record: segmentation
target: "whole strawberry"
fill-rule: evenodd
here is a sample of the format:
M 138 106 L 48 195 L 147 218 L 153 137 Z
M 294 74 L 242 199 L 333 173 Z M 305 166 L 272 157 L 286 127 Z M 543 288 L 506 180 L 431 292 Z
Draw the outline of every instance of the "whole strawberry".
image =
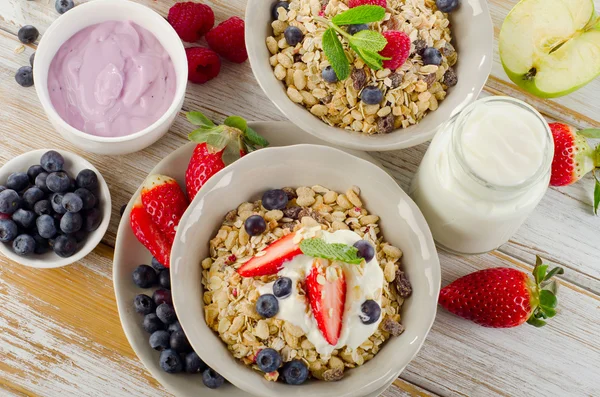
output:
M 460 278 L 442 289 L 440 293 L 439 304 L 452 313 L 486 327 L 499 328 L 506 328 L 518 326 L 525 322 L 538 327 L 545 325 L 545 319 L 555 316 L 557 303 L 555 282 L 549 280 L 555 275 L 564 273 L 563 269 L 558 267 L 547 273 L 548 266 L 542 263 L 541 258 L 537 257 L 537 263 L 533 271 L 533 280 L 524 272 L 510 268 L 495 268 L 478 271 Z
M 209 47 L 224 58 L 232 62 L 239 63 L 245 62 L 248 58 L 245 42 L 245 25 L 243 20 L 238 17 L 231 17 L 214 28 L 205 36 Z
M 167 19 L 182 40 L 188 42 L 196 42 L 209 31 L 214 25 L 215 18 L 212 9 L 207 5 L 191 2 L 183 2 L 174 4 L 169 11 Z

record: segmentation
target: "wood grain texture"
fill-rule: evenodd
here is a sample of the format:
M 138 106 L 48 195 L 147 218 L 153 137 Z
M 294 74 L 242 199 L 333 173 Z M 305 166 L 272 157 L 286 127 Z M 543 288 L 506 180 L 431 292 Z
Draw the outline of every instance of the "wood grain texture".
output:
M 24 90 L 14 82 L 14 72 L 26 63 L 36 46 L 28 46 L 23 53 L 14 53 L 19 44 L 15 36 L 20 26 L 32 23 L 43 33 L 56 17 L 53 0 L 0 0 L 0 164 L 19 154 L 33 149 L 59 147 L 81 154 L 96 165 L 109 184 L 113 198 L 113 220 L 101 246 L 79 264 L 63 269 L 41 271 L 21 267 L 0 257 L 0 335 L 0 396 L 167 396 L 167 392 L 151 378 L 134 355 L 120 327 L 112 288 L 111 263 L 119 210 L 158 161 L 185 142 L 190 127 L 183 116 L 178 117 L 170 133 L 154 145 L 140 153 L 118 157 L 99 156 L 83 153 L 58 136 L 47 121 L 33 88 Z M 472 271 L 495 266 L 510 266 L 529 270 L 536 252 L 568 269 L 562 280 L 560 315 L 545 328 L 537 330 L 527 327 L 510 330 L 491 330 L 478 327 L 441 311 L 421 352 L 384 396 L 596 396 L 600 389 L 596 369 L 600 367 L 600 246 L 600 219 L 591 215 L 592 180 L 588 177 L 574 186 L 550 190 L 535 212 L 513 238 L 496 253 L 472 257 L 461 257 L 441 253 L 443 284 Z M 202 86 L 189 86 L 183 110 L 200 109 L 212 118 L 221 119 L 232 113 L 254 120 L 285 120 L 253 79 L 250 64 L 235 65 L 225 62 L 219 78 Z M 496 46 L 493 71 L 482 95 L 509 95 L 525 100 L 537 108 L 550 120 L 561 120 L 580 127 L 599 126 L 600 79 L 573 94 L 556 100 L 544 101 L 525 93 L 509 82 L 501 67 Z M 427 148 L 427 143 L 407 150 L 375 154 L 403 188 L 407 188 Z M 219 22 L 232 15 L 244 16 L 245 0 L 205 1 L 212 6 Z M 516 0 L 489 0 L 497 38 L 502 21 Z M 173 0 L 140 0 L 165 16 Z

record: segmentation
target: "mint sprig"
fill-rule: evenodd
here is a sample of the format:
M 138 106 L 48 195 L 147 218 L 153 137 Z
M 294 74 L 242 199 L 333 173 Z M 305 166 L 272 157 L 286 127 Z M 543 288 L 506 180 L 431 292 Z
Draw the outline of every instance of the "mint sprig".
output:
M 300 243 L 300 248 L 304 255 L 305 255 L 317 258 L 339 261 L 350 264 L 360 264 L 363 260 L 363 258 L 358 257 L 358 250 L 352 246 L 340 243 L 327 243 L 323 240 L 319 238 L 311 238 L 309 239 L 305 239 Z

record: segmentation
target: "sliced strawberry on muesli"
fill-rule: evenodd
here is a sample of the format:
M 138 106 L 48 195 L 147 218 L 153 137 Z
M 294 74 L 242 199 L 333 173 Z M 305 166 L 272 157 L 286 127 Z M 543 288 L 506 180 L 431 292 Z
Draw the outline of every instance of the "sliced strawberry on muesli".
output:
M 238 274 L 244 277 L 256 277 L 276 274 L 280 270 L 283 268 L 285 262 L 290 260 L 296 256 L 302 254 L 297 238 L 297 231 L 279 239 L 274 242 L 243 265 L 238 270 Z

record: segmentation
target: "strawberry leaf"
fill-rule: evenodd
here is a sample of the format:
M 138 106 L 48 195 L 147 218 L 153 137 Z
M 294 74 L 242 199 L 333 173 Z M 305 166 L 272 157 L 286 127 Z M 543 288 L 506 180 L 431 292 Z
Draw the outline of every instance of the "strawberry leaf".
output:
M 538 285 L 544 280 L 547 271 L 548 265 L 539 265 L 537 263 L 533 270 L 533 273 L 535 280 Z
M 198 126 L 205 126 L 212 127 L 216 125 L 210 120 L 210 119 L 200 112 L 196 111 L 191 111 L 186 113 L 186 117 L 190 123 L 191 123 Z
M 243 118 L 239 116 L 229 116 L 224 122 L 225 125 L 231 127 L 236 128 L 242 131 L 242 132 L 246 130 L 247 126 L 247 121 Z
M 342 44 L 336 32 L 333 28 L 329 28 L 324 32 L 322 39 L 322 45 L 326 56 L 339 79 L 339 80 L 343 80 L 347 79 L 350 73 L 350 63 L 346 55 Z
M 585 129 L 578 131 L 577 134 L 583 136 L 587 138 L 594 139 L 600 139 L 600 129 Z
M 333 24 L 340 26 L 347 25 L 364 24 L 381 21 L 385 16 L 385 10 L 383 7 L 372 5 L 363 5 L 348 10 L 336 15 L 332 20 Z
M 244 137 L 253 145 L 262 146 L 260 147 L 265 147 L 269 146 L 269 142 L 250 127 L 247 127 L 244 132 Z
M 540 311 L 544 314 L 545 318 L 551 318 L 555 316 L 556 316 L 557 312 L 555 309 L 546 307 L 542 307 Z
M 549 272 L 547 274 L 544 278 L 543 281 L 548 281 L 553 277 L 558 274 L 560 275 L 564 274 L 564 269 L 560 267 L 555 267 L 557 268 L 554 268 Z
M 542 327 L 546 325 L 546 322 L 537 318 L 536 318 L 533 316 L 531 316 L 527 321 L 527 323 L 536 327 Z
M 558 301 L 556 296 L 551 292 L 547 290 L 542 290 L 541 289 L 539 298 L 540 300 L 540 306 L 543 307 L 548 308 L 552 308 L 552 309 L 556 308 Z
M 226 127 L 222 126 L 216 126 L 211 128 L 200 128 L 191 132 L 188 136 L 189 140 L 199 143 L 206 143 L 211 146 L 218 151 L 222 150 L 229 142 L 229 135 L 224 133 Z
M 318 238 L 311 238 L 301 241 L 300 248 L 303 254 L 316 258 L 320 258 L 339 261 L 350 264 L 360 264 L 363 260 L 363 258 L 358 257 L 358 249 L 349 245 L 338 243 L 327 243 L 323 240 Z
M 598 215 L 598 209 L 600 205 L 600 180 L 599 182 L 596 178 L 595 182 L 594 197 L 594 204 L 593 206 L 595 215 Z

